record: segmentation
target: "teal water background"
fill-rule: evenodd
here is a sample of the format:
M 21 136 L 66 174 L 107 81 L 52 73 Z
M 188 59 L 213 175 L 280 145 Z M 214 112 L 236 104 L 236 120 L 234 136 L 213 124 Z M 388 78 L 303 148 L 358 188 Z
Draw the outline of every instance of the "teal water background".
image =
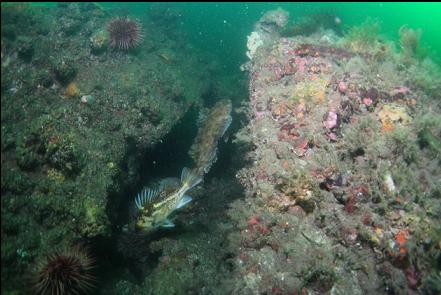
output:
M 377 18 L 381 23 L 381 33 L 390 39 L 397 40 L 399 28 L 403 25 L 407 25 L 413 29 L 423 29 L 422 44 L 429 48 L 430 56 L 439 63 L 441 59 L 441 3 L 420 2 L 402 3 L 372 3 L 340 2 L 311 3 L 307 2 L 295 3 L 278 2 L 268 3 L 193 3 L 161 3 L 160 5 L 174 10 L 178 10 L 181 15 L 180 26 L 184 28 L 190 38 L 191 43 L 195 45 L 199 50 L 206 50 L 216 55 L 221 60 L 225 71 L 238 70 L 241 63 L 247 60 L 245 55 L 246 49 L 246 37 L 253 29 L 254 23 L 267 11 L 280 7 L 290 12 L 290 20 L 306 15 L 319 12 L 331 12 L 341 19 L 341 25 L 343 29 L 360 24 L 368 18 Z M 99 4 L 106 8 L 115 8 L 134 16 L 142 18 L 155 3 L 137 3 L 110 2 Z M 46 3 L 42 5 L 54 5 L 54 3 Z

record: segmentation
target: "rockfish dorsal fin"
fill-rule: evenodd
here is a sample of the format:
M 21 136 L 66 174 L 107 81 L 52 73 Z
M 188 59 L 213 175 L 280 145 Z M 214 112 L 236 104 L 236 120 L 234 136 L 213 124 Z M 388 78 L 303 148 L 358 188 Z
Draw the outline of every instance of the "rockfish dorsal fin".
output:
M 159 195 L 160 189 L 152 189 L 146 188 L 138 194 L 135 200 L 135 206 L 139 209 L 143 209 L 143 205 L 146 203 L 149 203 L 155 198 Z

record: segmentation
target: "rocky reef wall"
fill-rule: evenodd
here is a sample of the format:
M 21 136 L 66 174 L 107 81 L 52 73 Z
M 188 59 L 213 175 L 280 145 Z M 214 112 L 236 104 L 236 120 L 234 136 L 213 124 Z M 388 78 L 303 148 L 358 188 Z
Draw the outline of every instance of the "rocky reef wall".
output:
M 296 31 L 273 25 L 274 30 L 259 31 L 262 26 L 277 22 L 268 16 L 285 19 L 281 10 L 264 15 L 248 39 L 250 61 L 241 68 L 249 73 L 249 124 L 236 135 L 236 141 L 253 146 L 247 156 L 252 164 L 238 172 L 237 177 L 246 189 L 246 199 L 234 201 L 229 213 L 239 230 L 229 235 L 229 241 L 236 254 L 234 294 L 420 294 L 435 294 L 439 288 L 439 274 L 440 226 L 440 149 L 430 147 L 429 141 L 439 142 L 440 106 L 439 93 L 419 83 L 419 78 L 436 83 L 441 79 L 439 69 L 433 72 L 427 70 L 430 59 L 423 60 L 414 55 L 409 59 L 408 50 L 397 51 L 393 44 L 372 33 L 372 20 L 344 35 L 336 35 L 334 31 L 316 28 L 312 32 L 281 36 L 280 32 Z M 426 133 L 432 139 L 424 140 Z

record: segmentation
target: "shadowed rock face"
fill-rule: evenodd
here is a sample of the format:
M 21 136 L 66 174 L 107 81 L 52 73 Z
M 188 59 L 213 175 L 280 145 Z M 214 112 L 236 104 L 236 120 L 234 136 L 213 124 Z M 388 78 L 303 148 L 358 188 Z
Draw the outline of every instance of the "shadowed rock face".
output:
M 223 136 L 230 125 L 232 120 L 231 115 L 232 106 L 230 100 L 221 100 L 215 104 L 213 108 L 211 109 L 198 133 L 194 143 L 190 151 L 190 154 L 196 163 L 196 167 L 201 173 L 207 173 L 211 166 L 216 160 L 217 147 L 219 139 Z
M 156 146 L 202 96 L 208 80 L 182 74 L 196 68 L 204 69 L 204 65 L 196 60 L 183 39 L 166 37 L 162 28 L 151 24 L 144 27 L 154 26 L 146 43 L 138 44 L 137 50 L 122 53 L 104 46 L 106 39 L 102 35 L 111 19 L 106 10 L 86 4 L 70 3 L 49 9 L 17 6 L 2 8 L 1 126 L 2 150 L 2 271 L 2 291 L 22 289 L 23 275 L 42 256 L 53 248 L 81 239 L 91 240 L 97 237 L 110 237 L 114 216 L 119 216 L 119 204 L 127 203 L 127 187 L 135 186 L 139 180 L 140 155 Z M 175 60 L 171 66 L 158 57 L 159 49 L 174 53 Z M 14 33 L 15 39 L 3 34 L 4 26 Z M 23 51 L 28 44 L 32 44 L 33 53 Z M 69 23 L 79 31 L 74 32 L 63 25 Z M 140 20 L 144 25 L 147 21 L 144 15 Z M 23 48 L 22 53 L 17 55 L 18 48 Z M 19 111 L 25 105 L 26 111 Z M 161 43 L 160 47 L 152 46 Z

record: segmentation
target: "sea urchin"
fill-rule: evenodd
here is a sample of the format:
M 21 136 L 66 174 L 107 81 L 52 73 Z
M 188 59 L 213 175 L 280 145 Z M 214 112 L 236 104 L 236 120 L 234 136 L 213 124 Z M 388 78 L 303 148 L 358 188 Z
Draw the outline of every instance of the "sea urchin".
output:
M 110 39 L 110 47 L 126 51 L 135 47 L 141 42 L 143 38 L 141 25 L 137 22 L 130 19 L 126 17 L 118 17 L 111 21 L 108 26 L 108 30 Z
M 59 251 L 53 253 L 47 256 L 45 260 L 41 263 L 35 278 L 35 288 L 36 294 L 42 295 L 45 294 L 57 295 L 78 294 L 84 294 L 92 290 L 96 281 L 91 271 L 94 267 L 94 261 L 85 250 L 79 247 L 76 247 L 63 253 Z

